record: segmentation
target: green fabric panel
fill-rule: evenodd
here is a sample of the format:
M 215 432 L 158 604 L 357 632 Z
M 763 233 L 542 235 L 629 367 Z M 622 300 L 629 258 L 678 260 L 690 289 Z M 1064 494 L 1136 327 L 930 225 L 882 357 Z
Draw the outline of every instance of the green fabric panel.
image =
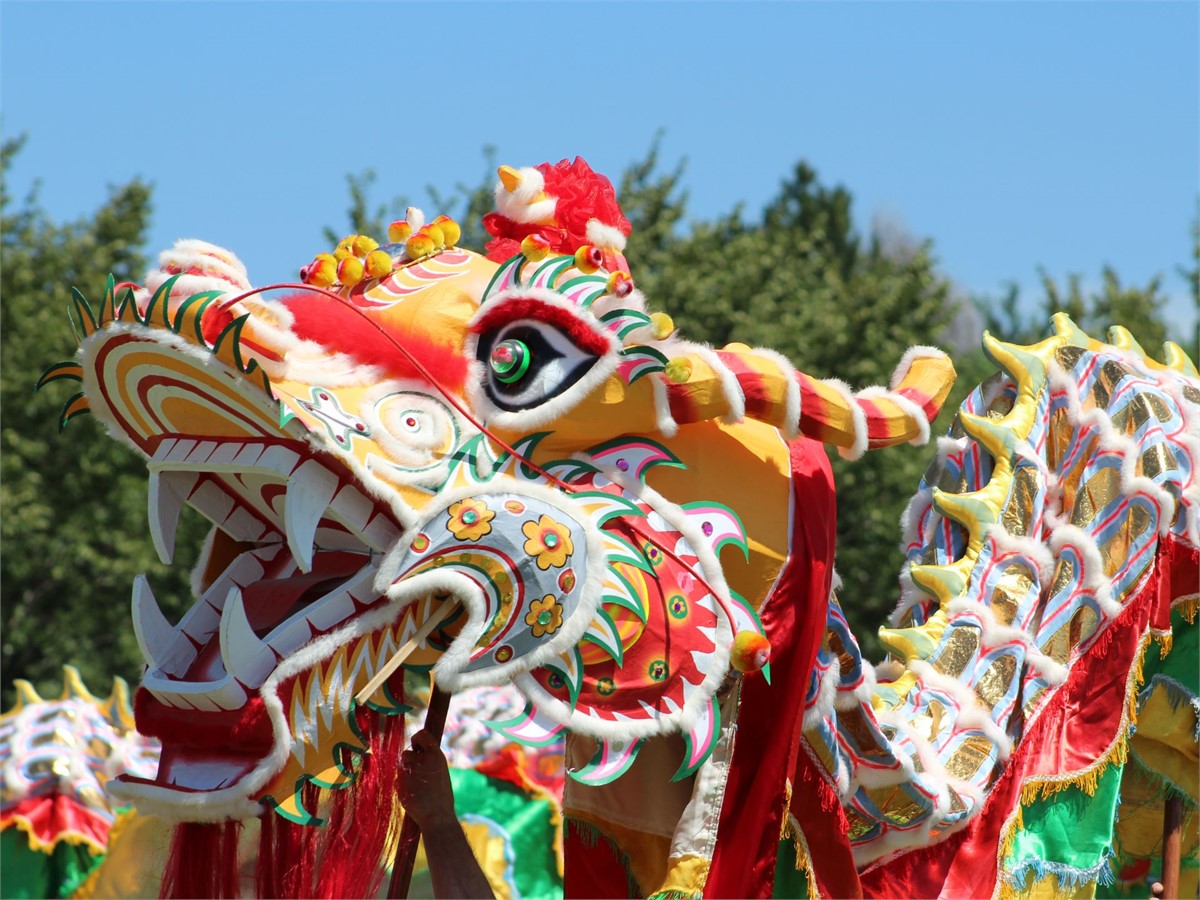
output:
M 1165 658 L 1160 657 L 1157 644 L 1152 641 L 1145 654 L 1143 671 L 1146 684 L 1155 674 L 1163 674 L 1179 682 L 1194 695 L 1200 694 L 1200 615 L 1190 624 L 1176 611 L 1171 616 L 1172 634 L 1172 648 Z
M 1017 830 L 1012 847 L 1004 862 L 1004 879 L 1017 887 L 1027 886 L 1033 880 L 1055 875 L 1063 887 L 1081 886 L 1091 882 L 1109 882 L 1112 877 L 1109 863 L 1114 837 L 1114 826 L 1124 765 L 1110 763 L 1099 778 L 1095 794 L 1091 797 L 1078 787 L 1070 787 L 1022 808 L 1022 828 Z
M 454 790 L 456 814 L 460 820 L 486 821 L 490 828 L 504 835 L 514 864 L 509 867 L 509 880 L 514 895 L 529 900 L 562 900 L 563 884 L 559 876 L 555 851 L 555 830 L 551 821 L 552 810 L 547 800 L 535 799 L 510 783 L 485 776 L 473 770 L 451 769 L 451 778 Z
M 800 900 L 811 896 L 806 872 L 803 867 L 797 868 L 794 843 L 785 837 L 779 844 L 772 898 L 794 898 Z
M 83 884 L 92 871 L 101 864 L 105 856 L 94 856 L 85 847 L 61 843 L 56 847 L 53 860 L 58 880 L 59 897 L 67 897 Z
M 31 849 L 25 834 L 14 826 L 0 832 L 0 895 L 15 900 L 26 898 L 44 898 L 58 895 L 52 887 L 52 861 L 50 856 Z
M 61 842 L 50 855 L 30 849 L 26 834 L 16 827 L 9 827 L 0 833 L 0 896 L 8 900 L 17 900 L 65 897 L 82 883 L 92 869 L 100 863 L 103 857 L 95 857 L 85 848 Z

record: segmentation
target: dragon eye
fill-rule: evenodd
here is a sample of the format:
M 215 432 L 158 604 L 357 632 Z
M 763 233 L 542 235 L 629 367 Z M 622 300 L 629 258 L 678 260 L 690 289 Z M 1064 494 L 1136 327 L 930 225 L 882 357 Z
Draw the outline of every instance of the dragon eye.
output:
M 490 358 L 490 367 L 496 378 L 504 384 L 512 384 L 520 380 L 526 373 L 530 366 L 530 353 L 526 343 L 516 339 L 507 339 L 496 345 L 492 350 Z
M 594 365 L 598 355 L 580 346 L 554 324 L 528 319 L 519 319 L 507 323 L 494 331 L 481 334 L 476 357 L 486 365 L 486 377 L 483 386 L 492 402 L 505 411 L 529 410 L 564 392 L 579 381 Z

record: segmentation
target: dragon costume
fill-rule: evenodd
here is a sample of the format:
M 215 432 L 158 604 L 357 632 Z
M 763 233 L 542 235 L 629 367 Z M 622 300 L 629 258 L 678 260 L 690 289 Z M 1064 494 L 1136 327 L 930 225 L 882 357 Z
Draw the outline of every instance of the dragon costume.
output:
M 355 234 L 302 268 L 302 284 L 255 289 L 234 254 L 198 241 L 179 242 L 140 285 L 110 285 L 96 307 L 75 295 L 80 354 L 42 377 L 82 381 L 61 420 L 89 411 L 148 460 L 151 537 L 167 562 L 185 503 L 214 523 L 193 576 L 195 603 L 179 623 L 167 621 L 143 578 L 133 588 L 133 625 L 148 666 L 134 702 L 139 730 L 163 741 L 155 776 L 124 775 L 109 787 L 122 800 L 180 823 L 165 893 L 229 891 L 227 836 L 240 819 L 263 816 L 258 889 L 264 895 L 366 895 L 393 843 L 395 757 L 403 746 L 404 670 L 431 670 L 443 690 L 510 684 L 525 698 L 525 711 L 492 727 L 533 749 L 567 736 L 565 891 L 572 896 L 979 895 L 1106 880 L 1116 804 L 1140 739 L 1164 751 L 1140 753 L 1148 809 L 1163 778 L 1196 800 L 1170 754 L 1195 755 L 1195 691 L 1164 670 L 1158 731 L 1131 736 L 1135 715 L 1153 699 L 1146 654 L 1195 653 L 1200 379 L 1178 346 L 1157 364 L 1120 328 L 1105 345 L 1057 315 L 1052 337 L 1026 348 L 985 337 L 983 348 L 1001 372 L 969 395 L 906 514 L 901 595 L 880 667 L 865 665 L 839 608 L 834 570 L 835 493 L 826 444 L 851 458 L 903 442 L 924 442 L 955 376 L 946 354 L 919 346 L 900 359 L 890 385 L 859 390 L 800 372 L 780 354 L 735 343 L 718 350 L 684 340 L 666 315 L 651 311 L 622 252 L 629 229 L 608 181 L 580 162 L 501 170 L 486 256 L 458 247 L 459 225 L 410 210 L 383 242 Z M 1095 839 L 1056 850 L 1049 826 L 1056 802 L 1074 791 L 1098 811 Z M 402 645 L 419 635 L 415 652 L 368 697 L 359 694 Z

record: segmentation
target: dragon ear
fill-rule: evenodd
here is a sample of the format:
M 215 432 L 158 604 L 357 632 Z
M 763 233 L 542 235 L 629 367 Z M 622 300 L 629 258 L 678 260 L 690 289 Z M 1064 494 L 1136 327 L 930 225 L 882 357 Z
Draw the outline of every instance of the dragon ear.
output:
M 695 346 L 666 364 L 667 400 L 672 418 L 679 424 L 718 419 L 732 423 L 748 417 L 779 427 L 790 439 L 802 435 L 837 446 L 846 458 L 857 458 L 868 449 L 928 441 L 930 424 L 940 410 L 956 377 L 953 364 L 945 353 L 930 347 L 911 347 L 898 366 L 888 387 L 869 387 L 856 393 L 837 379 L 817 380 L 795 369 L 780 353 L 733 343 L 718 351 Z

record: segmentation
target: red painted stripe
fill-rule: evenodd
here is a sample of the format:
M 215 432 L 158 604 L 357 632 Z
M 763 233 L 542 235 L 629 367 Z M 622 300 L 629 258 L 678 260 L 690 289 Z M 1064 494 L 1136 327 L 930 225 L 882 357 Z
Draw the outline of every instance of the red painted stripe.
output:
M 931 422 L 940 413 L 940 407 L 935 397 L 914 388 L 903 388 L 896 393 L 919 406 L 922 410 L 927 420 Z
M 886 444 L 890 438 L 894 437 L 884 412 L 875 400 L 855 398 L 855 402 L 864 414 L 867 428 L 868 445 L 873 447 Z
M 762 374 L 749 366 L 741 355 L 736 353 L 717 351 L 717 356 L 734 374 L 745 397 L 745 414 L 752 418 L 764 421 L 771 421 L 770 415 L 774 404 Z
M 801 372 L 797 372 L 796 377 L 801 389 L 801 412 L 799 429 L 804 435 L 819 441 L 826 442 L 831 435 L 831 431 L 827 426 L 829 411 L 829 406 L 823 397 L 816 391 L 814 379 Z
M 691 392 L 686 384 L 678 384 L 667 381 L 669 409 L 674 420 L 680 424 L 687 424 L 700 421 L 701 417 L 697 405 L 694 400 Z

